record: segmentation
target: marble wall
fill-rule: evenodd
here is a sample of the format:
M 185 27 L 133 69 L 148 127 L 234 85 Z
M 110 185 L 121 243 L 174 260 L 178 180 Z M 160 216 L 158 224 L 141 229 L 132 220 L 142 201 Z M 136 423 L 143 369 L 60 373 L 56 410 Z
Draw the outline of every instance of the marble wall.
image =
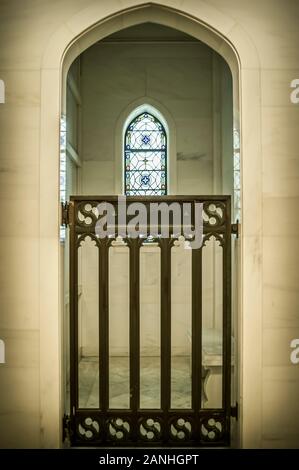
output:
M 233 0 L 154 0 L 146 10 L 115 18 L 101 26 L 102 36 L 133 21 L 149 16 L 159 22 L 179 28 L 189 28 L 189 32 L 200 37 L 222 53 L 239 72 L 240 109 L 242 144 L 243 221 L 241 243 L 241 295 L 239 316 L 240 398 L 240 426 L 241 445 L 245 447 L 298 447 L 299 424 L 299 367 L 290 363 L 290 340 L 299 336 L 298 251 L 299 225 L 296 216 L 299 199 L 299 170 L 298 141 L 299 107 L 290 101 L 290 82 L 299 76 L 298 50 L 299 36 L 298 26 L 299 4 L 291 0 L 238 1 Z M 58 158 L 61 70 L 62 57 L 67 47 L 75 38 L 79 39 L 75 46 L 80 54 L 84 32 L 89 41 L 99 40 L 98 30 L 89 31 L 90 27 L 107 16 L 136 5 L 142 6 L 146 2 L 139 0 L 86 0 L 34 1 L 2 0 L 1 5 L 1 25 L 0 78 L 5 81 L 6 103 L 0 104 L 1 148 L 0 159 L 1 254 L 0 275 L 0 337 L 6 344 L 6 364 L 0 364 L 1 399 L 0 404 L 0 447 L 57 447 L 61 445 L 61 299 L 59 285 L 60 260 L 59 253 Z M 165 9 L 154 12 L 156 2 L 183 11 L 184 17 Z M 232 49 L 223 37 L 227 39 L 237 53 L 238 61 Z M 201 21 L 220 34 L 211 32 Z

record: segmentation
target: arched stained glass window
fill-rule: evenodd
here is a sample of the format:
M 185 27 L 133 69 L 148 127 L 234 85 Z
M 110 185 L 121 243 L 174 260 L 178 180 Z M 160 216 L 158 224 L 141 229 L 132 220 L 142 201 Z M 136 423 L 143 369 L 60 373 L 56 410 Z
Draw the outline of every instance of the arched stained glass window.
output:
M 167 137 L 165 129 L 161 122 L 153 115 L 147 112 L 143 112 L 130 122 L 125 132 L 125 156 L 124 173 L 125 193 L 127 196 L 132 195 L 140 196 L 157 195 L 163 195 L 167 194 Z

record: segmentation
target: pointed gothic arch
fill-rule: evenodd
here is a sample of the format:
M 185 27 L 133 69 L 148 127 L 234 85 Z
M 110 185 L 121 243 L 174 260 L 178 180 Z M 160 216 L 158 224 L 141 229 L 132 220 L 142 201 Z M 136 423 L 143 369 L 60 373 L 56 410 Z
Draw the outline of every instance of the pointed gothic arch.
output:
M 243 256 L 241 292 L 242 296 L 240 333 L 242 337 L 242 365 L 251 364 L 242 383 L 241 423 L 243 446 L 259 446 L 260 441 L 261 399 L 261 332 L 260 325 L 262 301 L 261 294 L 262 276 L 261 269 L 254 261 L 261 256 L 262 240 L 260 231 L 262 198 L 261 181 L 256 179 L 256 174 L 261 174 L 261 149 L 259 99 L 249 105 L 245 98 L 249 96 L 260 97 L 259 61 L 254 44 L 240 25 L 231 17 L 202 1 L 180 4 L 180 10 L 161 4 L 144 2 L 121 9 L 118 1 L 110 0 L 106 2 L 95 2 L 66 21 L 53 35 L 46 48 L 41 69 L 40 195 L 40 272 L 48 275 L 40 275 L 40 352 L 41 426 L 43 430 L 42 447 L 56 447 L 60 445 L 62 428 L 61 403 L 61 341 L 60 329 L 61 315 L 61 303 L 59 237 L 59 118 L 62 110 L 59 98 L 63 96 L 65 77 L 69 66 L 77 56 L 91 44 L 116 31 L 146 21 L 152 21 L 179 29 L 205 42 L 222 55 L 230 66 L 233 74 L 236 108 L 239 106 L 238 91 L 242 102 L 240 118 L 242 142 L 247 142 L 251 134 L 255 135 L 254 143 L 244 148 L 241 143 L 243 178 L 243 214 L 242 252 Z M 251 355 L 251 337 L 255 337 L 255 354 Z M 255 257 L 245 255 L 250 252 L 253 240 L 255 249 Z M 251 296 L 253 290 L 257 295 Z

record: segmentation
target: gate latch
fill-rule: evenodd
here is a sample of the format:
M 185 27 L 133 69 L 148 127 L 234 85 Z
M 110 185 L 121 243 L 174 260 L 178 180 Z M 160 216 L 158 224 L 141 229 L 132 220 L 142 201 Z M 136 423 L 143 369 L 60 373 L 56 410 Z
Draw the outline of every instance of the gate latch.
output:
M 232 406 L 231 409 L 231 417 L 236 419 L 237 421 L 238 419 L 238 403 L 236 402 L 235 406 Z
M 237 236 L 235 237 L 238 238 L 239 238 L 239 229 L 240 227 L 239 220 L 237 220 L 236 223 L 231 224 L 231 233 Z
M 69 203 L 67 202 L 62 202 L 61 205 L 61 225 L 65 226 L 65 227 L 69 225 Z
M 70 416 L 65 414 L 64 413 L 63 420 L 63 434 L 62 439 L 64 443 L 65 441 L 66 440 L 70 440 L 71 428 L 71 423 Z

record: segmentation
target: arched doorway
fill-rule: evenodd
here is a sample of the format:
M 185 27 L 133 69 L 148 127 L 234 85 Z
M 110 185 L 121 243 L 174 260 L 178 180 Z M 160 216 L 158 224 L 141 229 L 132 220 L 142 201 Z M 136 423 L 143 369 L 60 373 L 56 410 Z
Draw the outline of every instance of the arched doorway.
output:
M 237 77 L 238 62 L 230 46 L 214 32 L 211 32 L 210 28 L 202 25 L 198 21 L 179 14 L 168 8 L 162 8 L 163 13 L 161 16 L 161 9 L 158 7 L 150 5 L 145 5 L 146 15 L 150 14 L 157 22 L 167 24 L 168 22 L 172 23 L 175 17 L 176 27 L 178 22 L 178 17 L 180 17 L 179 26 L 180 31 L 185 29 L 191 31 L 194 36 L 202 37 L 209 43 L 215 46 L 215 48 L 220 49 L 223 54 L 226 55 L 234 70 L 234 77 Z M 110 33 L 123 27 L 123 16 L 119 22 L 120 16 L 116 15 L 113 19 L 115 24 L 109 26 L 106 20 L 102 33 L 99 34 L 99 30 L 102 28 L 102 24 L 96 28 L 94 28 L 86 33 L 84 37 L 85 40 L 82 41 L 83 36 L 68 50 L 68 54 L 65 58 L 64 66 L 68 68 L 67 64 L 71 62 L 75 56 L 87 47 L 88 42 L 91 43 L 107 34 L 107 25 L 109 33 Z M 50 75 L 52 75 L 46 71 L 51 69 L 51 61 L 54 60 L 50 53 L 45 55 L 45 62 L 44 67 L 45 71 L 44 78 L 44 87 L 43 98 L 46 99 L 48 92 L 51 88 L 49 81 L 51 81 Z M 56 425 L 54 424 L 55 416 L 47 416 L 47 410 L 42 418 L 45 420 L 46 435 L 48 431 L 49 443 L 51 440 L 51 429 L 54 429 Z M 131 22 L 142 23 L 142 14 L 138 11 L 129 11 L 127 17 L 129 25 Z M 44 400 L 49 395 L 50 400 L 47 401 L 47 406 L 52 403 L 53 407 L 49 409 L 54 409 L 56 408 L 54 397 L 58 397 L 57 393 L 53 390 L 53 393 L 49 392 L 45 393 Z M 55 348 L 58 344 L 59 335 L 54 332 L 58 332 L 57 328 L 52 324 L 54 326 L 53 333 L 53 347 Z M 43 116 L 42 121 L 42 129 L 47 130 L 49 127 L 49 113 L 47 117 Z M 44 164 L 42 158 L 41 167 L 41 177 L 46 176 L 44 172 L 47 166 L 47 163 Z M 47 228 L 47 224 L 41 216 L 41 228 L 42 234 Z M 69 44 L 76 34 L 71 33 L 64 42 L 65 44 Z M 43 263 L 43 250 L 49 251 L 49 247 L 45 244 L 41 251 L 41 266 Z M 53 247 L 55 252 L 55 245 L 58 240 L 54 234 L 55 230 L 51 229 L 51 233 L 53 232 L 54 237 L 53 242 L 54 243 Z M 46 365 L 47 361 L 45 355 L 42 350 L 42 360 Z M 41 383 L 46 383 L 48 378 L 41 376 Z M 43 192 L 47 193 L 47 183 L 43 188 Z M 57 51 L 56 57 L 61 57 L 60 52 Z M 235 80 L 236 85 L 234 89 L 238 89 L 238 85 Z M 54 368 L 53 373 L 57 372 L 58 369 Z M 45 329 L 47 326 L 47 320 L 45 320 Z M 48 423 L 53 422 L 53 427 Z M 53 78 L 57 74 L 53 72 Z M 52 49 L 49 45 L 49 52 Z M 55 165 L 52 170 L 55 172 Z M 48 152 L 44 152 L 44 157 Z M 133 18 L 136 13 L 135 20 Z M 213 21 L 211 17 L 211 25 Z M 55 70 L 53 66 L 51 70 Z M 42 143 L 42 148 L 45 148 Z M 48 310 L 45 307 L 45 312 Z M 80 29 L 83 31 L 84 27 Z M 58 390 L 56 386 L 56 392 Z
M 71 66 L 67 82 L 66 105 L 66 127 L 62 131 L 67 143 L 63 145 L 62 161 L 63 167 L 62 181 L 66 180 L 70 198 L 70 260 L 66 252 L 65 273 L 71 265 L 70 290 L 66 289 L 65 319 L 70 308 L 70 330 L 71 358 L 70 378 L 65 382 L 70 388 L 70 425 L 72 442 L 76 445 L 163 445 L 228 445 L 230 441 L 231 387 L 235 364 L 230 355 L 232 338 L 231 317 L 231 217 L 230 198 L 234 201 L 233 170 L 233 111 L 231 74 L 223 59 L 208 46 L 179 31 L 152 23 L 145 23 L 114 34 L 84 51 Z M 135 204 L 148 203 L 185 206 L 194 199 L 204 205 L 204 240 L 200 250 L 191 254 L 192 243 L 179 239 L 183 231 L 169 235 L 165 246 L 160 228 L 154 236 L 148 224 L 144 233 L 140 233 L 137 243 L 127 234 L 120 239 L 119 231 L 110 234 L 103 244 L 97 240 L 96 225 L 88 226 L 87 220 L 97 213 L 97 204 L 111 204 L 118 215 L 121 210 L 108 197 L 118 185 L 120 194 L 137 197 Z M 142 95 L 158 102 L 158 98 L 175 123 L 176 135 L 170 134 L 168 123 L 161 111 L 145 102 L 127 115 L 121 133 L 114 135 L 114 129 L 125 102 L 129 108 L 141 91 Z M 113 169 L 113 144 L 118 139 L 123 142 L 119 165 Z M 169 143 L 176 137 L 177 147 L 174 159 L 168 160 Z M 170 200 L 163 198 L 175 184 L 179 189 Z M 177 175 L 175 183 L 168 175 L 168 170 Z M 156 273 L 149 281 L 145 273 Z M 125 286 L 120 279 L 127 276 L 128 281 Z M 121 169 L 121 181 L 116 181 Z M 113 271 L 118 265 L 119 275 Z M 82 129 L 77 130 L 82 119 Z M 188 199 L 184 194 L 194 195 Z

